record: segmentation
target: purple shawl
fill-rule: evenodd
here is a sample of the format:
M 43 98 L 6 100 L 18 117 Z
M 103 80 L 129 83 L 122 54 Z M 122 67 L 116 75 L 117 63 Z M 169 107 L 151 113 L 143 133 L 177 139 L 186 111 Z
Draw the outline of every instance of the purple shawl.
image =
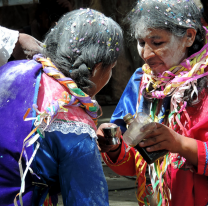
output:
M 29 61 L 24 60 L 20 61 L 16 61 L 10 62 L 0 68 L 0 172 L 0 206 L 8 206 L 13 205 L 14 198 L 20 189 L 21 183 L 18 161 L 19 160 L 24 138 L 30 133 L 32 126 L 32 121 L 23 122 L 23 117 L 28 108 L 31 108 L 33 103 L 36 103 L 39 85 L 38 78 L 36 77 L 40 76 L 42 65 L 33 60 Z M 29 172 L 26 177 L 26 190 L 23 196 L 23 200 L 24 206 L 32 205 L 33 186 L 32 185 L 32 176 Z M 32 146 L 27 149 L 28 158 L 30 158 L 34 148 Z M 25 164 L 26 160 L 24 155 L 22 159 L 23 168 L 25 169 Z M 32 117 L 32 112 L 30 112 L 28 117 Z

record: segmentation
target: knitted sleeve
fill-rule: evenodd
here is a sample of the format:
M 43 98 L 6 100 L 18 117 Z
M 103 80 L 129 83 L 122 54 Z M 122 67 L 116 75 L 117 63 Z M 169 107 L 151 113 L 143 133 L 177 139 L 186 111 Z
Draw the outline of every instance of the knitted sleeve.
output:
M 135 148 L 131 148 L 127 153 L 126 151 L 127 145 L 122 140 L 121 150 L 120 154 L 116 162 L 113 162 L 107 154 L 108 153 L 102 153 L 102 155 L 103 159 L 108 166 L 116 173 L 120 175 L 128 176 L 132 176 L 136 175 L 135 158 L 136 153 L 134 149 Z

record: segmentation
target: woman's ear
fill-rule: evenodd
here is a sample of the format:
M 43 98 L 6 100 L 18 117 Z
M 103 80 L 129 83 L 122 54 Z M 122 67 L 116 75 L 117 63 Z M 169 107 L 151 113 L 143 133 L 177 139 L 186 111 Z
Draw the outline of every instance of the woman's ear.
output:
M 92 77 L 96 75 L 97 71 L 102 67 L 102 62 L 101 62 L 97 64 L 96 64 L 93 69 L 92 73 Z
M 186 47 L 191 47 L 193 44 L 195 40 L 196 34 L 197 33 L 195 29 L 193 29 L 189 28 L 188 30 L 187 28 L 185 39 L 186 37 Z

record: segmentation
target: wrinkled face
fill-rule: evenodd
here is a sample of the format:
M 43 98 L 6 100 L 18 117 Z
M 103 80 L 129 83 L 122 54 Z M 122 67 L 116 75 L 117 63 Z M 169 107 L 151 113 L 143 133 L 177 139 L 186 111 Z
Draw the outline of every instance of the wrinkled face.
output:
M 185 42 L 186 42 L 185 38 L 179 38 L 169 32 L 165 30 L 153 29 L 146 29 L 136 33 L 137 42 L 137 47 L 139 54 L 144 61 L 149 65 L 154 75 L 162 74 L 165 71 L 169 70 L 171 67 L 179 65 L 186 57 L 187 59 L 188 49 Z

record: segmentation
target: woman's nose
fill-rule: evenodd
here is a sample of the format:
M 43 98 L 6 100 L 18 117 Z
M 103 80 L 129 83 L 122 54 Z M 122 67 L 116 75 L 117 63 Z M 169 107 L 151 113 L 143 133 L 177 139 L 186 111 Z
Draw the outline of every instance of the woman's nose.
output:
M 147 60 L 155 56 L 155 54 L 152 48 L 147 44 L 146 43 L 143 49 L 143 55 L 142 55 L 144 60 Z

